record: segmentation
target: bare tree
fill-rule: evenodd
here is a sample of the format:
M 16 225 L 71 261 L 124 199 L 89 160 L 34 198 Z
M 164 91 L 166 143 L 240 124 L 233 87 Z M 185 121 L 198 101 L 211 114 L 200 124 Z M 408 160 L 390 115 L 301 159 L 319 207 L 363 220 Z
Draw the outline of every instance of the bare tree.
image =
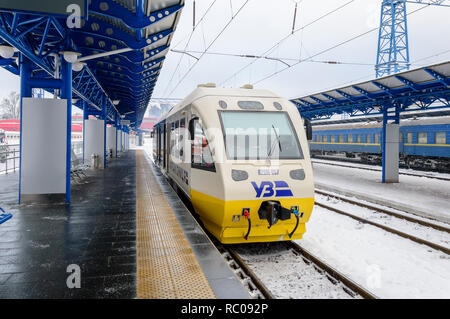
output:
M 5 119 L 18 119 L 20 116 L 20 94 L 16 92 L 11 92 L 8 96 L 7 98 L 3 98 L 3 99 L 0 103 L 0 112 L 1 110 L 0 117 L 1 117 Z

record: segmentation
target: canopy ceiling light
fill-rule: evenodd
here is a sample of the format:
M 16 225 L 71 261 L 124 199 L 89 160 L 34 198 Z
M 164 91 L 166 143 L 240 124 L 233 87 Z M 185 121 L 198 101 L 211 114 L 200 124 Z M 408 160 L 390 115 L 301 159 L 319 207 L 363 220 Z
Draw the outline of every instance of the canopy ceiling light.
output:
M 81 57 L 81 53 L 76 52 L 72 51 L 64 51 L 60 53 L 62 53 L 65 61 L 69 63 L 75 63 L 77 60 L 80 55 Z
M 83 69 L 86 64 L 82 62 L 76 62 L 72 64 L 72 67 L 73 71 L 78 72 L 79 72 Z
M 12 58 L 14 54 L 14 47 L 7 45 L 0 45 L 0 56 L 6 59 Z
M 120 100 L 113 100 L 113 102 L 112 100 L 113 104 L 117 106 L 120 102 Z

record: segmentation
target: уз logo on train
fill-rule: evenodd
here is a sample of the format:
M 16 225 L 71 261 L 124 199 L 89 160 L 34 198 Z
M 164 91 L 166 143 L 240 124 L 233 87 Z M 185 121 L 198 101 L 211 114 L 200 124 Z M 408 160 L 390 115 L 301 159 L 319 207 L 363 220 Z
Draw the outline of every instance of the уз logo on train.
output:
M 289 186 L 286 182 L 282 181 L 278 181 L 272 182 L 268 181 L 264 181 L 258 186 L 256 182 L 252 182 L 252 184 L 256 192 L 256 197 L 258 198 L 265 197 L 263 198 L 270 197 L 286 197 L 293 196 L 293 194 L 289 187 Z

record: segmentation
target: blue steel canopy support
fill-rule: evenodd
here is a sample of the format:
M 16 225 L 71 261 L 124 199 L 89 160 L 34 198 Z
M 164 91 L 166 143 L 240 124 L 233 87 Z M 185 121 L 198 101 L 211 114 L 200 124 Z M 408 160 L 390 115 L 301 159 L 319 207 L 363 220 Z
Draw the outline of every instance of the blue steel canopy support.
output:
M 70 203 L 70 196 L 71 188 L 70 190 L 71 174 L 71 138 L 72 116 L 72 64 L 65 61 L 63 57 L 61 57 L 62 68 L 61 72 L 63 84 L 62 91 L 62 98 L 67 100 L 67 132 L 66 155 L 66 203 Z
M 20 156 L 19 162 L 20 160 L 19 167 L 19 185 L 18 204 L 22 203 L 21 202 L 21 182 L 22 160 L 22 153 L 23 155 L 22 148 L 22 122 L 23 118 L 22 113 L 23 107 L 23 98 L 32 96 L 32 89 L 29 84 L 29 80 L 32 74 L 32 62 L 28 58 L 21 54 L 19 58 L 20 62 L 20 81 L 21 85 L 20 98 L 20 151 L 19 158 Z
M 41 15 L 35 12 L 0 10 L 0 45 L 6 43 L 16 48 L 34 63 L 33 72 L 44 70 L 42 77 L 53 78 L 55 70 L 54 55 L 58 55 L 62 51 L 74 51 L 80 53 L 87 64 L 82 71 L 73 73 L 73 92 L 78 101 L 74 104 L 81 109 L 86 101 L 87 112 L 102 111 L 101 100 L 108 104 L 107 118 L 113 122 L 115 116 L 127 113 L 126 119 L 138 127 L 141 123 L 144 112 L 152 93 L 166 54 L 168 53 L 171 40 L 184 4 L 184 0 L 161 1 L 155 6 L 144 0 L 125 1 L 107 0 L 90 0 L 88 8 L 88 18 L 83 20 L 80 28 L 69 28 L 64 17 Z M 16 74 L 19 74 L 19 67 L 14 59 L 0 60 L 0 66 Z M 113 103 L 112 99 L 120 101 L 117 105 Z M 108 85 L 115 80 L 115 86 Z M 93 55 L 101 55 L 92 59 Z

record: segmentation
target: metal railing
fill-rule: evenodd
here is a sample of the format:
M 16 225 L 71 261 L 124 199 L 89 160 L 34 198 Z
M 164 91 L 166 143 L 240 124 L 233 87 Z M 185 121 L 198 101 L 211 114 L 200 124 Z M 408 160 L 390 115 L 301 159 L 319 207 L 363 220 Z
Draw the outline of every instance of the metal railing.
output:
M 19 169 L 20 165 L 20 144 L 0 144 L 0 174 L 7 174 L 10 172 L 14 172 Z M 81 155 L 82 157 L 83 149 L 83 141 L 72 141 L 71 146 L 72 144 L 72 150 L 79 159 Z M 76 160 L 72 157 L 72 161 Z

